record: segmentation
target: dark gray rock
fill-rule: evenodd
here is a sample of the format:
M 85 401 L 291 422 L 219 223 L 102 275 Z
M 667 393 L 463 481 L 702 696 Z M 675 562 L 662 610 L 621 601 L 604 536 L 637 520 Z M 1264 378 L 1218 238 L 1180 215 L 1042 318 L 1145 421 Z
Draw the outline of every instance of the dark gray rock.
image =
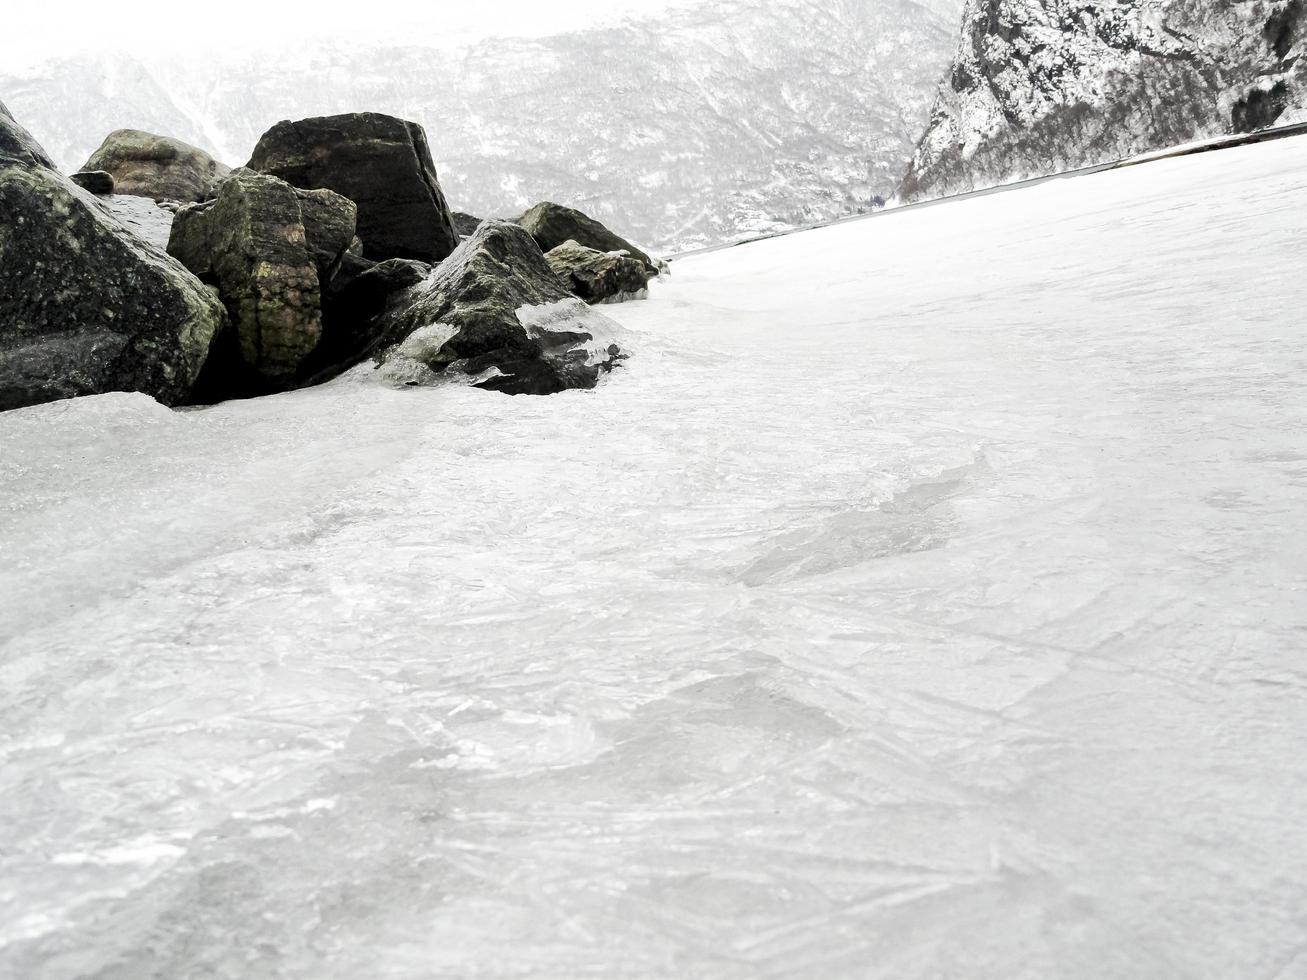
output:
M 421 283 L 430 275 L 433 266 L 416 260 L 391 259 L 376 263 L 356 274 L 340 277 L 332 283 L 331 294 L 335 317 L 356 320 L 371 319 L 383 311 L 386 301 L 391 295 Z
M 188 400 L 225 318 L 221 304 L 192 274 L 168 256 L 124 227 L 104 205 L 46 164 L 48 157 L 6 113 L 0 113 L 0 266 L 0 410 L 109 391 L 138 391 L 171 406 Z
M 306 373 L 319 381 L 356 363 L 369 352 L 379 338 L 377 322 L 392 297 L 422 282 L 430 275 L 432 267 L 416 260 L 392 259 L 377 263 L 347 253 L 324 295 L 322 340 L 312 356 Z
M 110 134 L 82 168 L 82 172 L 103 171 L 112 175 L 116 193 L 153 198 L 158 201 L 200 202 L 212 198 L 219 183 L 231 171 L 204 151 L 179 140 L 135 130 L 117 130 Z
M 601 252 L 625 251 L 642 263 L 654 274 L 658 273 L 657 262 L 646 253 L 608 229 L 598 221 L 575 209 L 550 202 L 540 202 L 516 219 L 516 223 L 526 229 L 536 241 L 542 251 L 546 253 L 570 241 Z
M 479 377 L 478 386 L 513 394 L 548 394 L 571 388 L 592 388 L 623 354 L 602 335 L 616 331 L 616 325 L 567 293 L 531 237 L 519 225 L 488 220 L 423 282 L 392 298 L 377 326 L 384 345 L 376 360 L 381 377 L 392 382 L 411 384 L 433 383 L 443 373 L 455 372 Z
M 342 257 L 331 279 L 328 292 L 332 295 L 337 295 L 345 290 L 354 279 L 374 268 L 380 263 L 366 258 L 351 248 Z M 417 261 L 415 260 L 384 260 L 388 261 Z
M 482 220 L 475 216 L 464 212 L 454 211 L 452 213 L 455 229 L 461 239 L 469 237 L 475 232 Z
M 624 252 L 603 252 L 583 246 L 574 241 L 569 241 L 546 253 L 545 257 L 551 268 L 573 294 L 591 304 L 610 303 L 647 297 L 648 282 L 655 276 L 643 263 Z
M 358 207 L 358 235 L 362 239 L 365 257 L 375 260 L 407 258 L 431 262 L 443 260 L 459 244 L 453 218 L 440 187 L 424 131 L 417 124 L 377 113 L 360 113 L 280 122 L 262 136 L 249 162 L 249 168 L 273 175 L 303 189 L 328 188 L 354 201 Z
M 358 240 L 356 236 L 357 208 L 353 202 L 338 193 L 326 189 L 306 190 L 296 188 L 308 248 L 318 268 L 321 282 L 324 287 L 330 282 L 343 258 Z
M 354 238 L 354 204 L 332 191 L 302 191 L 277 178 L 247 170 L 237 170 L 223 183 L 216 199 L 180 210 L 174 220 L 168 250 L 195 274 L 216 286 L 229 314 L 236 341 L 224 353 L 238 352 L 240 364 L 215 362 L 205 380 L 206 394 L 222 396 L 226 387 L 234 394 L 289 387 L 322 337 L 322 294 Z M 214 376 L 226 371 L 227 381 Z
M 24 127 L 17 122 L 4 104 L 0 101 L 0 160 L 10 160 L 32 166 L 40 166 L 53 170 L 57 170 L 55 163 Z
M 113 195 L 115 188 L 113 175 L 105 171 L 81 171 L 71 175 L 70 180 L 90 193 L 99 196 Z

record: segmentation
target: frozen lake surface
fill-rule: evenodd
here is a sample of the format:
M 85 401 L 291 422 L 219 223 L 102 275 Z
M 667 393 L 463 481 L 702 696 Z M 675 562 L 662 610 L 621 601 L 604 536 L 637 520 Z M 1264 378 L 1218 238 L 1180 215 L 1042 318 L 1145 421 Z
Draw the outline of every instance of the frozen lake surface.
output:
M 0 977 L 341 980 L 443 977 L 1293 978 L 1307 976 L 1307 272 L 1307 139 L 1290 139 L 897 214 L 684 260 L 649 302 L 614 308 L 637 355 L 597 392 L 515 399 L 463 387 L 394 391 L 348 384 L 181 414 L 124 394 L 0 414 Z

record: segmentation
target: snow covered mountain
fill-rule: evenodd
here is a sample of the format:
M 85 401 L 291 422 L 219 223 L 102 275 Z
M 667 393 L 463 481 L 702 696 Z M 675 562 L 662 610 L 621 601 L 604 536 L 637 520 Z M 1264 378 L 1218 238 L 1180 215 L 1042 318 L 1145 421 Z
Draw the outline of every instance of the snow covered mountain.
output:
M 892 194 L 926 121 L 931 98 L 955 43 L 958 0 L 731 0 L 671 11 L 664 17 L 542 38 L 487 41 L 455 51 L 433 48 L 325 48 L 289 55 L 228 55 L 212 61 L 80 56 L 0 79 L 0 97 L 59 161 L 69 168 L 80 165 L 108 131 L 122 126 L 160 132 L 200 145 L 232 165 L 244 162 L 261 132 L 281 118 L 367 109 L 413 118 L 426 126 L 451 205 L 479 215 L 511 215 L 543 197 L 572 203 L 656 250 L 675 250 L 867 210 L 875 197 Z
M 404 980 L 431 977 L 814 977 L 865 980 L 1301 977 L 1307 945 L 1307 663 L 1307 452 L 1301 232 L 1307 221 L 1307 139 L 1288 139 L 865 220 L 682 260 L 647 302 L 612 307 L 636 356 L 597 389 L 526 401 L 458 385 L 396 390 L 341 381 L 287 395 L 172 413 L 142 395 L 113 394 L 0 413 L 0 977 L 53 979 Z
M 957 56 L 932 110 L 931 121 L 899 193 L 904 201 L 932 197 L 1119 159 L 1152 149 L 1231 132 L 1246 132 L 1299 118 L 1307 98 L 1307 4 L 1297 0 L 968 0 Z

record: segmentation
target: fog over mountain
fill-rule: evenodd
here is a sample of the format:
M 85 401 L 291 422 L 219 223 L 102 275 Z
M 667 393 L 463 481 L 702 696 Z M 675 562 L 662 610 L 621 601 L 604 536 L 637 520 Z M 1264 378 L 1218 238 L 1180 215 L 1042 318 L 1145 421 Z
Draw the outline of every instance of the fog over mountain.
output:
M 934 91 L 956 45 L 959 0 L 732 0 L 709 7 L 678 8 L 622 24 L 535 38 L 484 40 L 463 48 L 325 45 L 288 54 L 233 52 L 201 60 L 162 50 L 151 56 L 77 55 L 0 78 L 0 94 L 62 166 L 76 169 L 112 128 L 140 128 L 187 140 L 233 165 L 245 162 L 259 135 L 279 119 L 366 109 L 412 118 L 425 126 L 451 206 L 480 215 L 514 215 L 539 199 L 556 199 L 582 208 L 652 247 L 670 252 L 862 211 L 895 190 L 925 125 Z

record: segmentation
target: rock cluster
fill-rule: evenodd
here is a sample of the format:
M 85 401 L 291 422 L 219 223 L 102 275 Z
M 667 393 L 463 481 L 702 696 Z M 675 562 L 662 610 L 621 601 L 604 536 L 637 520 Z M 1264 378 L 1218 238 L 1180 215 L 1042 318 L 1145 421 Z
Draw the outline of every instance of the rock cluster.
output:
M 600 252 L 625 252 L 645 265 L 655 276 L 658 272 L 657 264 L 649 255 L 611 231 L 596 220 L 578 210 L 551 202 L 540 202 L 516 219 L 517 223 L 529 232 L 543 252 L 548 252 L 570 241 Z
M 571 388 L 593 388 L 603 372 L 610 370 L 622 352 L 601 337 L 615 332 L 614 326 L 567 292 L 530 236 L 514 223 L 488 220 L 423 282 L 413 287 L 378 321 L 387 345 L 375 362 L 385 377 L 403 383 L 429 383 L 438 375 L 451 371 L 479 377 L 478 386 L 515 394 L 548 394 Z M 544 313 L 523 320 L 524 308 Z
M 655 262 L 582 213 L 550 204 L 531 209 L 520 224 L 455 216 L 446 205 L 422 128 L 394 117 L 364 113 L 279 123 L 262 138 L 248 166 L 231 172 L 200 151 L 166 138 L 128 131 L 113 133 L 82 172 L 66 179 L 27 132 L 0 105 L 0 203 L 8 220 L 0 226 L 0 409 L 110 390 L 143 391 L 168 404 L 200 403 L 288 390 L 351 370 L 396 385 L 427 384 L 444 377 L 466 377 L 481 387 L 513 394 L 542 394 L 592 386 L 626 356 L 614 342 L 617 326 L 586 305 L 643 296 Z M 569 234 L 545 256 L 541 245 L 564 230 Z

